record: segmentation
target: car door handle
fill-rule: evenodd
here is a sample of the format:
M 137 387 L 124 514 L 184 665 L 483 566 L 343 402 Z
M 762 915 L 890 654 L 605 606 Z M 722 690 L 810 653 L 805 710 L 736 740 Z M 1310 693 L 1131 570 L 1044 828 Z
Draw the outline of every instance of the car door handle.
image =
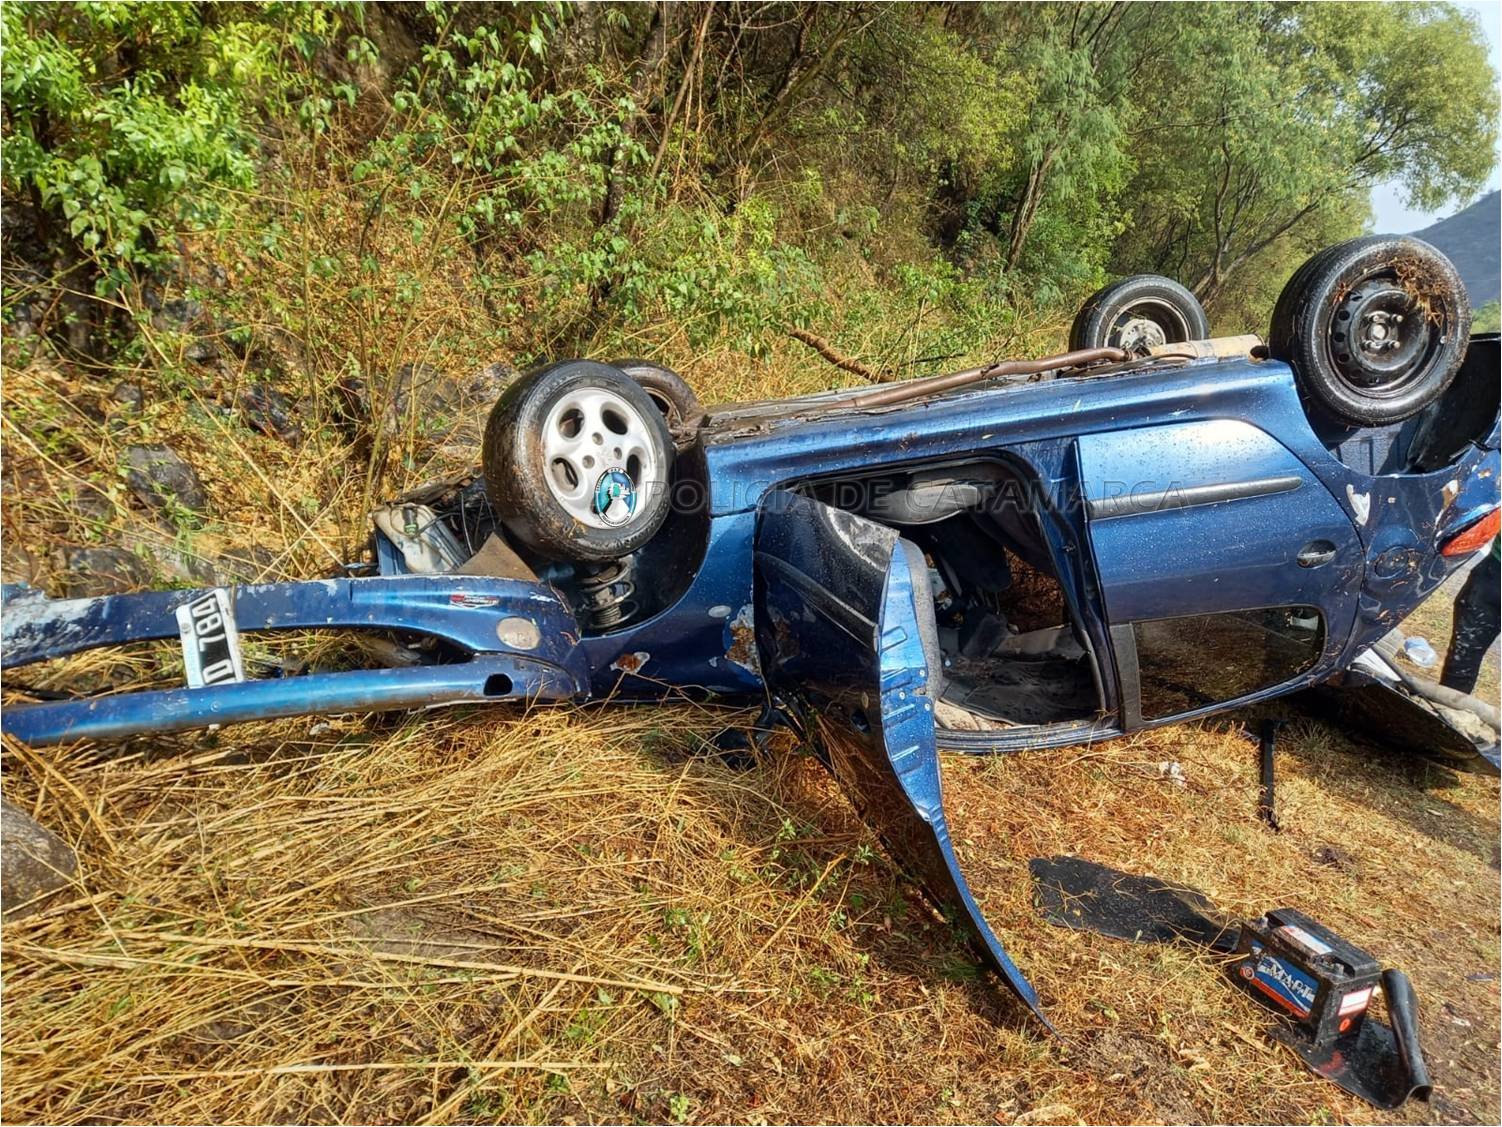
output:
M 1337 547 L 1328 540 L 1315 540 L 1305 545 L 1299 552 L 1296 558 L 1300 568 L 1315 568 L 1330 562 L 1337 554 Z

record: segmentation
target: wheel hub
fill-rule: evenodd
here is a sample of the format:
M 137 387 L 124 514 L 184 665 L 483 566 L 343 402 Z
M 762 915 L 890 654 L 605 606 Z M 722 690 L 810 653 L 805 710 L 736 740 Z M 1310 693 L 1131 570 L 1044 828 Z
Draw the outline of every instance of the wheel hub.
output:
M 1120 324 L 1116 334 L 1119 341 L 1117 346 L 1129 352 L 1145 352 L 1151 348 L 1167 343 L 1166 333 L 1160 324 L 1146 317 L 1130 317 Z
M 1384 389 L 1400 385 L 1413 373 L 1416 360 L 1427 347 L 1430 331 L 1425 318 L 1408 292 L 1390 282 L 1370 281 L 1357 286 L 1338 304 L 1332 324 L 1330 341 L 1336 366 L 1353 383 L 1372 389 Z
M 616 393 L 602 388 L 581 388 L 560 398 L 551 408 L 543 425 L 542 444 L 547 486 L 568 514 L 581 524 L 598 529 L 619 528 L 629 523 L 639 509 L 642 489 L 653 487 L 663 475 L 662 454 L 635 406 Z
M 1107 336 L 1107 343 L 1135 355 L 1146 355 L 1151 348 L 1169 343 L 1188 340 L 1192 334 L 1183 312 L 1169 302 L 1147 297 L 1135 301 L 1123 308 L 1116 317 Z

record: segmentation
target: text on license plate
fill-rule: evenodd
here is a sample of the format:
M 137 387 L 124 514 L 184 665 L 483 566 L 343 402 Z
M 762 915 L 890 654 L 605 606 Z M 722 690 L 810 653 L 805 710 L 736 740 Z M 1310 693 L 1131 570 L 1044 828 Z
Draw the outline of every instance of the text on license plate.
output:
M 177 608 L 176 613 L 183 649 L 187 681 L 190 688 L 200 688 L 219 684 L 244 681 L 244 675 L 237 631 L 227 589 L 215 588 L 193 601 Z

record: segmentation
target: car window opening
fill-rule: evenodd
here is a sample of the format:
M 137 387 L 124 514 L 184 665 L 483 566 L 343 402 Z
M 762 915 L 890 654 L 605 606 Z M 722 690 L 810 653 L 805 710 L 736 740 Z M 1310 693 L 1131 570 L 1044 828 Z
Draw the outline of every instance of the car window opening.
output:
M 1313 666 L 1324 648 L 1324 620 L 1317 606 L 1286 606 L 1144 621 L 1133 624 L 1140 677 L 1141 710 L 1144 720 L 1156 720 L 1241 698 L 1287 682 Z

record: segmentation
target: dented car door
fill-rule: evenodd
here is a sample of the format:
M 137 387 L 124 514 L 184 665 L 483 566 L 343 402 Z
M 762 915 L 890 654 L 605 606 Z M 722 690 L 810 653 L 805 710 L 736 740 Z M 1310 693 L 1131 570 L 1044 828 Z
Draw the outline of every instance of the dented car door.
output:
M 1351 636 L 1365 564 L 1363 547 L 1345 507 L 1293 452 L 1265 430 L 1238 419 L 1211 419 L 1084 435 L 1077 441 L 1086 526 L 1114 657 L 1121 702 L 1121 726 L 1128 730 L 1260 696 L 1297 679 L 1311 684 L 1331 672 Z

